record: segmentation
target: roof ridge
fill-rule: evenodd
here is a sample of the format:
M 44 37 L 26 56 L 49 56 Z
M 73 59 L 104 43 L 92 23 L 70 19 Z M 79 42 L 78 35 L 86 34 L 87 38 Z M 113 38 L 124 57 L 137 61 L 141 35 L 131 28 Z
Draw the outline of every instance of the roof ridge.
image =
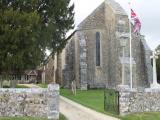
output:
M 105 0 L 105 3 L 109 5 L 110 5 L 110 6 L 116 14 L 128 15 L 127 14 L 126 12 L 119 3 L 114 0 Z
M 82 20 L 83 21 L 79 23 L 77 27 L 77 29 L 81 27 L 81 24 L 82 26 L 84 22 L 85 24 L 85 22 L 88 18 L 96 13 L 96 11 L 97 11 L 102 7 L 103 7 L 104 4 L 105 6 L 105 2 L 102 2 L 99 6 L 92 11 L 87 17 Z

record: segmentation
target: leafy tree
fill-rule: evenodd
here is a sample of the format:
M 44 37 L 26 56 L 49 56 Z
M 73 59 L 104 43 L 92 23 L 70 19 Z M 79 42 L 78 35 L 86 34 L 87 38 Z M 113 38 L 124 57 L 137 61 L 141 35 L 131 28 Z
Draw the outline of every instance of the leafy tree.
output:
M 160 82 L 160 55 L 159 55 L 157 60 L 156 61 L 157 73 L 157 78 L 159 84 Z M 160 50 L 160 44 L 156 49 L 156 50 Z
M 0 0 L 0 71 L 10 72 L 17 72 L 21 71 L 25 69 L 30 69 L 34 68 L 38 65 L 43 61 L 45 57 L 45 52 L 47 48 L 53 53 L 61 51 L 67 42 L 65 38 L 66 32 L 70 29 L 74 27 L 74 14 L 73 10 L 75 5 L 70 5 L 70 0 Z
M 19 12 L 18 10 L 14 10 L 14 9 L 10 7 L 0 12 L 3 14 L 0 17 L 0 63 L 1 71 L 8 71 L 6 72 L 14 71 L 18 71 L 22 69 L 30 67 L 35 65 L 39 63 L 39 60 L 37 59 L 41 58 L 42 53 L 40 53 L 44 51 L 41 51 L 40 47 L 38 47 L 38 42 L 39 42 L 37 38 L 36 30 L 38 30 L 40 21 L 40 17 L 36 11 L 30 13 L 24 12 Z
M 33 69 L 43 61 L 46 56 L 45 52 L 48 48 L 53 54 L 62 50 L 65 45 L 67 41 L 66 42 L 65 36 L 69 29 L 72 29 L 74 26 L 74 5 L 70 5 L 70 0 L 0 0 L 0 74 L 9 74 L 13 73 L 17 74 L 26 69 Z

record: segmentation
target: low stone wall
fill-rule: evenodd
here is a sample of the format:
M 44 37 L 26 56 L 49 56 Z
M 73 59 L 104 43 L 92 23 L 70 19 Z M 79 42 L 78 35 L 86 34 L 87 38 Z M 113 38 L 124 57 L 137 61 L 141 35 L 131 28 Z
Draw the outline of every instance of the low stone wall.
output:
M 143 91 L 132 90 L 132 91 L 129 89 L 122 89 L 124 90 L 119 90 L 119 107 L 120 115 L 124 115 L 133 113 L 146 112 L 156 112 L 160 111 L 160 90 L 155 90 L 147 89 Z
M 52 84 L 48 85 L 48 88 L 28 88 L 22 89 L 24 88 L 12 89 L 0 89 L 0 116 L 22 116 L 45 117 L 49 119 L 56 120 L 59 118 L 59 85 L 55 84 Z

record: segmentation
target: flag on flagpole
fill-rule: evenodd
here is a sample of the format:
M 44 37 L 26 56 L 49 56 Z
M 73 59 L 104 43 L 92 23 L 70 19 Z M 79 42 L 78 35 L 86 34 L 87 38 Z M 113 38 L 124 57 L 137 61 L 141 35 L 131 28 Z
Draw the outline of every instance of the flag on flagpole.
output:
M 134 22 L 134 27 L 133 32 L 136 33 L 138 32 L 139 34 L 141 27 L 141 23 L 135 12 L 131 9 L 131 18 Z
M 131 9 L 131 17 L 132 19 L 136 17 L 137 17 L 136 13 Z

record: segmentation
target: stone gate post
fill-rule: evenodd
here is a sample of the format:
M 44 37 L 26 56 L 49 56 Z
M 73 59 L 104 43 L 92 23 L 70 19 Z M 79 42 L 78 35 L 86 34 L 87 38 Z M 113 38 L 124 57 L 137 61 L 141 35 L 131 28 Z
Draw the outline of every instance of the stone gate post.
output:
M 47 98 L 48 101 L 48 119 L 51 120 L 58 120 L 59 118 L 59 85 L 57 84 L 49 84 L 48 87 L 48 97 L 47 95 L 48 99 Z

